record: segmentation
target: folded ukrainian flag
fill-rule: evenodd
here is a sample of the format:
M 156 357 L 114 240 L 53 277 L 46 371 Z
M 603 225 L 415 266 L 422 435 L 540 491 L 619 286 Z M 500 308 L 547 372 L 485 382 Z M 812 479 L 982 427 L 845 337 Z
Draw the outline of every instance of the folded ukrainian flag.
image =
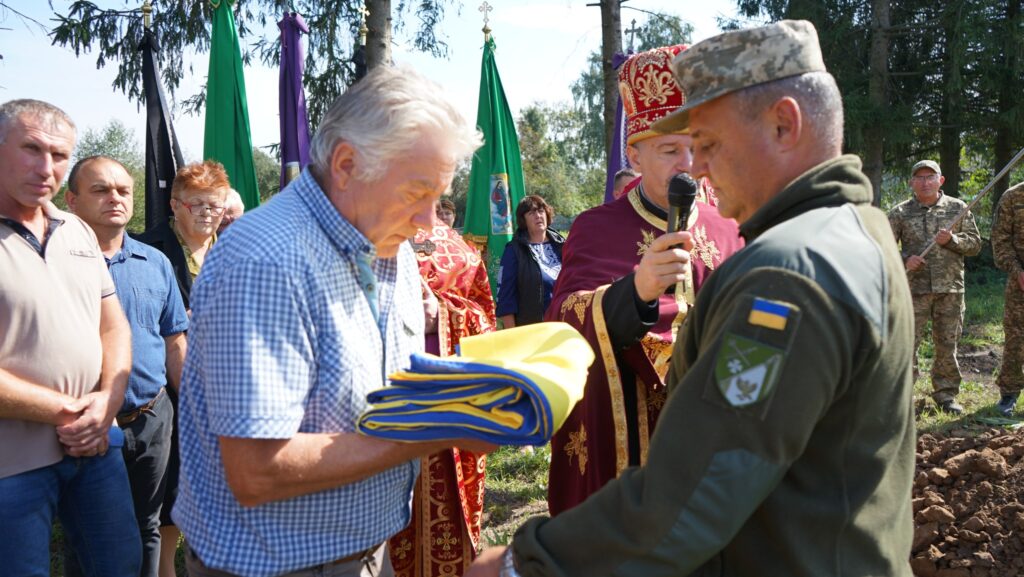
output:
M 473 438 L 501 445 L 532 445 L 545 443 L 563 423 L 574 406 L 583 396 L 588 368 L 595 358 L 592 349 L 584 338 L 568 324 L 551 321 L 461 339 L 460 356 L 443 358 L 428 354 L 413 354 L 410 368 L 390 375 L 391 386 L 368 394 L 368 400 L 373 406 L 358 419 L 357 428 L 362 434 L 399 441 L 416 441 Z

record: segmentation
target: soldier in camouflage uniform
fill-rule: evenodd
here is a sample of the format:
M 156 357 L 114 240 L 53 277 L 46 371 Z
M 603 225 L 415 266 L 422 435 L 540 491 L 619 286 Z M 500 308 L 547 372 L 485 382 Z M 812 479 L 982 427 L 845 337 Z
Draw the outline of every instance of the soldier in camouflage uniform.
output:
M 1004 329 L 1005 340 L 1003 358 L 997 382 L 1002 396 L 997 407 L 1004 416 L 1011 416 L 1020 392 L 1024 387 L 1024 375 L 1021 368 L 1024 363 L 1024 264 L 1024 194 L 1024 182 L 1006 191 L 998 204 L 996 222 L 991 235 L 992 246 L 996 265 L 1008 274 L 1005 292 Z
M 980 234 L 971 213 L 950 231 L 950 226 L 966 205 L 963 201 L 944 194 L 941 190 L 944 180 L 937 162 L 923 160 L 913 165 L 910 183 L 914 196 L 893 208 L 889 214 L 890 225 L 901 249 L 913 298 L 915 319 L 914 372 L 915 380 L 919 374 L 917 354 L 927 323 L 931 319 L 934 348 L 934 360 L 931 374 L 934 401 L 941 410 L 954 414 L 962 413 L 963 407 L 955 400 L 962 378 L 956 357 L 957 346 L 962 330 L 964 306 L 964 257 L 977 255 L 981 248 Z M 933 240 L 938 244 L 924 259 L 920 255 Z

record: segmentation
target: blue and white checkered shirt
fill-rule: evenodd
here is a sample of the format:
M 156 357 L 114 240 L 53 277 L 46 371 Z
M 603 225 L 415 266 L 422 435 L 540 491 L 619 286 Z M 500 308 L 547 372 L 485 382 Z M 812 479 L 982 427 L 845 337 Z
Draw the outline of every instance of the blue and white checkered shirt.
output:
M 173 518 L 205 565 L 245 576 L 270 576 L 332 561 L 382 542 L 409 523 L 411 491 L 419 468 L 415 460 L 347 486 L 243 509 L 226 484 L 217 437 L 287 439 L 298 433 L 352 432 L 366 405 L 367 392 L 384 386 L 385 375 L 408 364 L 409 354 L 422 349 L 424 325 L 419 273 L 410 245 L 403 244 L 396 258 L 372 260 L 372 276 L 359 273 L 358 258 L 376 255 L 370 242 L 339 214 L 307 170 L 281 193 L 234 224 L 214 246 L 191 292 L 193 312 L 180 401 L 181 480 Z M 378 298 L 376 322 L 366 295 Z

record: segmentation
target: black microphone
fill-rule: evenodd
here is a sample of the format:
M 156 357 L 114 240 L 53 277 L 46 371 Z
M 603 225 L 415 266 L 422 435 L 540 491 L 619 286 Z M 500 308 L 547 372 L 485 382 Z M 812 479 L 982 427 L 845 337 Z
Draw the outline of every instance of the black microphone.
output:
M 689 217 L 697 194 L 698 184 L 688 173 L 679 173 L 670 180 L 668 188 L 668 198 L 669 206 L 666 232 L 670 233 L 687 229 Z

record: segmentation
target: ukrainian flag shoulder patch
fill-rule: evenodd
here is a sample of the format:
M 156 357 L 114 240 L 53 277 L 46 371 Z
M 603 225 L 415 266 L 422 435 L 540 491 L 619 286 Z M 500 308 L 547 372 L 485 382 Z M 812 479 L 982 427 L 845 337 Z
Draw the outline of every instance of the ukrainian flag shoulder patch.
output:
M 788 304 L 755 297 L 748 318 L 748 322 L 750 325 L 763 327 L 775 330 L 785 330 L 788 319 L 792 311 L 792 307 Z

